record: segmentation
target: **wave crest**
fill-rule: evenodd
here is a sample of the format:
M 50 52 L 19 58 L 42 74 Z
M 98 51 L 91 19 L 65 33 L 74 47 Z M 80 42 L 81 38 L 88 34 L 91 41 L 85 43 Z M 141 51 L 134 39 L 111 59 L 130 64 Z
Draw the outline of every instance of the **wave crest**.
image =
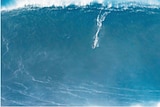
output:
M 36 0 L 17 0 L 13 1 L 14 2 L 7 4 L 9 5 L 3 6 L 2 5 L 1 10 L 11 10 L 19 8 L 22 8 L 28 6 L 28 5 L 40 7 L 46 7 L 57 6 L 61 6 L 63 7 L 71 5 L 82 6 L 89 5 L 93 3 L 97 3 L 107 6 L 112 4 L 124 4 L 128 5 L 130 3 L 138 4 L 143 5 L 149 5 L 160 6 L 160 0 L 40 0 L 42 1 Z M 113 6 L 115 5 L 111 5 Z

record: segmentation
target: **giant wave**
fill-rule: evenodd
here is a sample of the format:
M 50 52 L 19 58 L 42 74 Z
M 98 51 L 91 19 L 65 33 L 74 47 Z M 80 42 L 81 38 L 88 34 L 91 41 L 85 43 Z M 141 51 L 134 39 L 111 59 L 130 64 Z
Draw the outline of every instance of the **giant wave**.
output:
M 91 0 L 88 1 L 84 0 L 77 1 L 71 0 L 62 0 L 59 2 L 48 0 L 48 2 L 42 0 L 41 2 L 34 0 L 18 0 L 8 5 L 3 5 L 2 10 L 2 96 L 1 100 L 3 106 L 70 106 L 124 106 L 139 107 L 148 106 L 159 107 L 160 95 L 160 66 L 160 54 L 160 34 L 159 30 L 160 26 L 160 15 L 159 0 L 133 0 L 135 1 L 127 0 L 123 1 L 111 0 L 107 1 L 101 0 L 97 1 Z

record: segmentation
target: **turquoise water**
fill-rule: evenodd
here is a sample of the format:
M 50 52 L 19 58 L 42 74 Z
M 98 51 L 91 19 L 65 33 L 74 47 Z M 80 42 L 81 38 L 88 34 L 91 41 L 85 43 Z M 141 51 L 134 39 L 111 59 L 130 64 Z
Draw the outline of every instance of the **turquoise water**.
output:
M 39 106 L 43 105 L 47 106 L 48 105 L 81 105 L 120 106 L 130 106 L 135 104 L 146 105 L 152 105 L 160 101 L 160 30 L 160 9 L 158 8 L 145 7 L 137 5 L 138 6 L 118 7 L 119 8 L 113 7 L 109 8 L 100 4 L 92 4 L 84 7 L 72 5 L 63 8 L 61 7 L 35 7 L 29 6 L 24 8 L 7 11 L 2 11 L 2 96 L 1 100 L 3 105 L 15 105 L 13 106 L 22 105 L 35 105 Z

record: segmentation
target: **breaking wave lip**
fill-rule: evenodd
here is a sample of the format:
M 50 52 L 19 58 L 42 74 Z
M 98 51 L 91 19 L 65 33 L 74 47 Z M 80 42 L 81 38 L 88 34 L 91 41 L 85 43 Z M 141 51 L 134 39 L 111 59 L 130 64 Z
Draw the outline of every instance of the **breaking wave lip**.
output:
M 160 5 L 160 0 L 40 0 L 42 1 L 36 0 L 16 0 L 14 1 L 8 5 L 7 6 L 3 6 L 1 7 L 1 11 L 10 10 L 12 10 L 22 8 L 29 6 L 36 7 L 49 7 L 54 6 L 58 7 L 56 6 L 65 7 L 70 5 L 83 6 L 84 6 L 96 3 L 101 4 L 104 6 L 112 7 L 116 7 L 116 8 L 123 5 L 123 6 L 127 7 L 128 6 L 134 5 L 134 6 L 136 5 L 144 7 L 145 6 L 156 8 L 158 7 L 159 9 Z

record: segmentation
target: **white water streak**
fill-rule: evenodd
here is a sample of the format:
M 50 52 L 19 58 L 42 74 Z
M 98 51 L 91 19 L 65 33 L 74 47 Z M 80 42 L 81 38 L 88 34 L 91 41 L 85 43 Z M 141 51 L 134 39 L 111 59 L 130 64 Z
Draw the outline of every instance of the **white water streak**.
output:
M 106 17 L 110 12 L 106 12 L 102 13 L 102 10 L 101 10 L 98 15 L 97 18 L 97 31 L 93 38 L 94 40 L 92 47 L 94 49 L 97 47 L 99 47 L 99 33 L 102 27 L 103 21 L 104 21 Z
M 15 82 L 13 83 L 22 87 L 26 90 L 28 90 L 28 87 L 23 84 L 24 83 Z
M 3 54 L 2 56 L 6 55 L 9 51 L 9 41 L 2 36 L 2 41 L 4 44 L 5 46 L 6 44 L 6 50 Z

